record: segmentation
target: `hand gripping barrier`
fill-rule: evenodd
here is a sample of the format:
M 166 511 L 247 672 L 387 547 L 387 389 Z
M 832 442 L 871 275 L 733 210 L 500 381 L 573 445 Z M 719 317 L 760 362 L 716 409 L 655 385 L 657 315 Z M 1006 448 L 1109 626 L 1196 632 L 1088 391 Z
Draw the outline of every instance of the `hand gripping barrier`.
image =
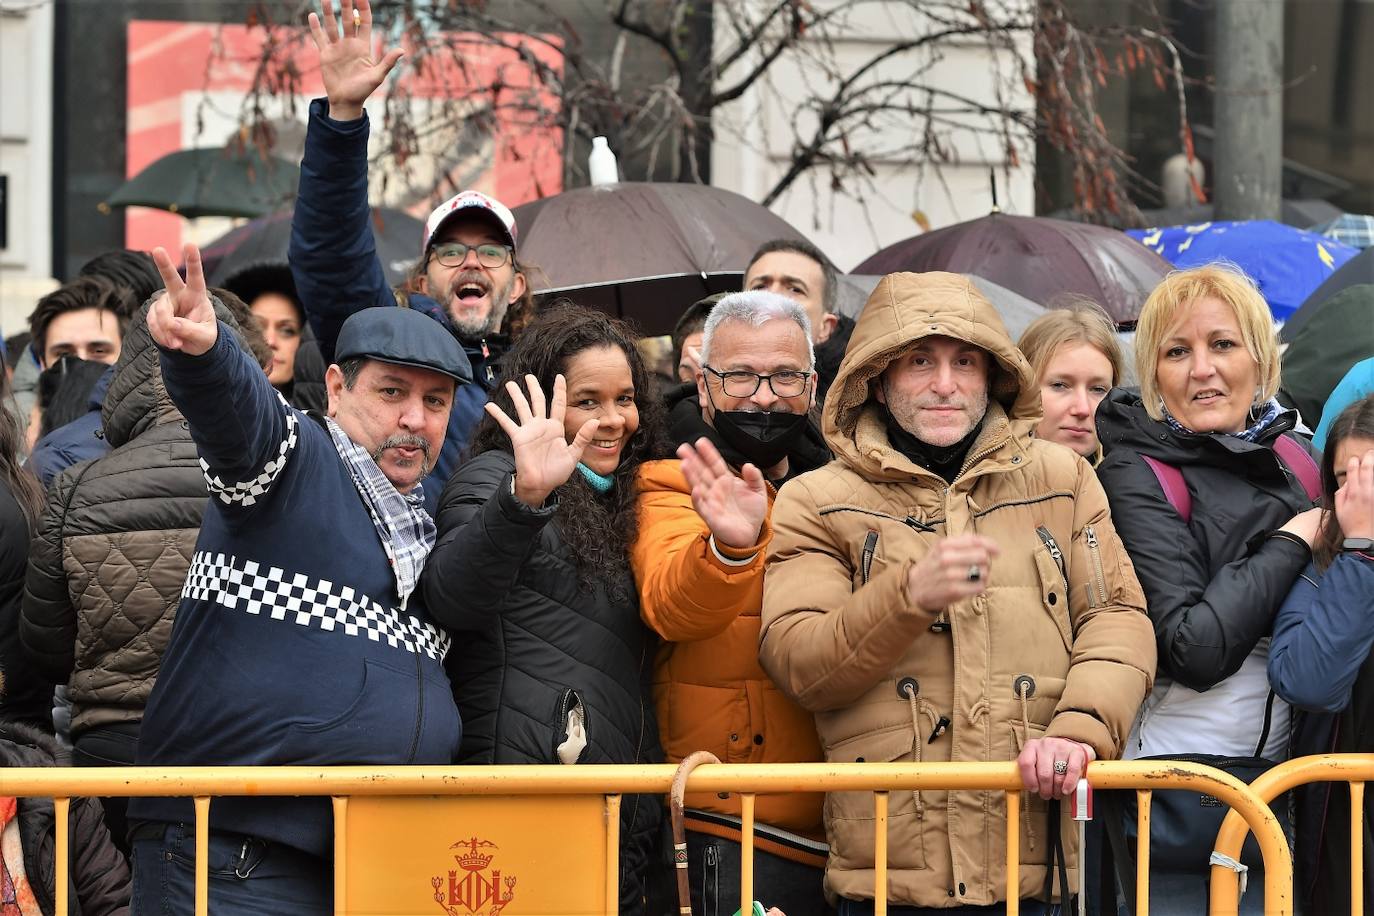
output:
M 1250 791 L 1267 805 L 1280 795 L 1298 786 L 1316 782 L 1349 782 L 1351 799 L 1350 840 L 1351 854 L 1350 871 L 1352 916 L 1362 916 L 1364 899 L 1363 850 L 1364 782 L 1374 778 L 1374 754 L 1335 754 L 1296 758 L 1275 766 L 1258 777 L 1250 784 Z M 1220 916 L 1237 912 L 1241 889 L 1238 873 L 1223 864 L 1214 864 L 1211 871 L 1211 916 Z M 1247 824 L 1233 809 L 1224 820 L 1214 847 L 1213 862 L 1223 859 L 1238 860 L 1247 832 Z
M 335 834 L 334 913 L 351 913 L 349 897 L 382 859 L 409 856 L 408 850 L 372 849 L 350 876 L 350 858 L 356 838 L 373 834 L 377 816 L 413 819 L 388 832 L 388 845 L 402 844 L 411 830 L 433 829 L 433 820 L 448 824 L 453 817 L 432 817 L 432 807 L 451 801 L 445 796 L 466 796 L 464 804 L 496 806 L 535 801 L 539 807 L 533 820 L 521 821 L 520 834 L 555 834 L 558 808 L 591 798 L 597 802 L 588 835 L 554 836 L 565 852 L 591 860 L 597 904 L 579 911 L 615 913 L 618 896 L 619 808 L 622 794 L 668 792 L 676 770 L 672 765 L 590 766 L 247 768 L 92 768 L 0 769 L 0 795 L 54 797 L 56 820 L 56 913 L 68 914 L 68 809 L 71 796 L 168 796 L 193 798 L 196 823 L 195 916 L 206 916 L 208 900 L 207 850 L 211 796 L 331 796 Z M 888 792 L 905 790 L 1002 791 L 1007 798 L 1007 915 L 1019 916 L 1020 809 L 1022 785 L 1014 762 L 1001 763 L 701 765 L 686 778 L 691 791 L 740 793 L 743 827 L 740 900 L 745 913 L 752 899 L 754 797 L 759 792 L 872 791 L 875 799 L 875 915 L 886 916 Z M 1200 789 L 1233 807 L 1233 817 L 1256 833 L 1265 863 L 1265 905 L 1268 916 L 1291 916 L 1292 860 L 1279 822 L 1255 792 L 1228 774 L 1197 764 L 1162 761 L 1106 761 L 1089 764 L 1086 777 L 1096 789 L 1136 789 L 1140 837 L 1148 836 L 1152 790 L 1176 788 Z M 479 848 L 496 846 L 472 836 L 472 852 L 453 857 L 460 867 L 447 866 L 449 899 L 468 905 L 476 899 L 500 903 L 527 891 L 514 874 L 485 871 L 494 856 Z M 1148 848 L 1141 843 L 1138 915 L 1148 916 Z M 419 910 L 457 913 L 472 911 L 444 907 L 444 875 L 433 877 L 433 899 Z M 561 886 L 568 886 L 568 868 L 556 875 Z M 470 846 L 466 838 L 443 851 Z M 381 796 L 391 808 L 379 809 L 374 802 Z M 533 910 L 513 905 L 509 915 Z M 388 894 L 404 889 L 387 885 Z

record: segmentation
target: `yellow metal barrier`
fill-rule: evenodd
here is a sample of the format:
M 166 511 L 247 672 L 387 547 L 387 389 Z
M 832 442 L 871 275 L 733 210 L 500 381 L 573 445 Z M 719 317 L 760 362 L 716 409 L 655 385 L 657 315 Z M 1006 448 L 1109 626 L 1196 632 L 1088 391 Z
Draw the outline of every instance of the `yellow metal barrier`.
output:
M 1363 914 L 1363 799 L 1364 783 L 1374 778 L 1374 754 L 1342 754 L 1301 757 L 1286 761 L 1265 772 L 1250 784 L 1250 791 L 1267 805 L 1280 795 L 1301 785 L 1316 782 L 1349 782 L 1352 795 L 1350 833 L 1351 855 L 1351 915 L 1356 916 Z M 1226 866 L 1212 866 L 1210 886 L 1211 916 L 1223 916 L 1237 911 L 1239 899 L 1239 876 Z M 1232 811 L 1224 820 L 1214 847 L 1216 852 L 1238 860 L 1247 832 L 1247 823 Z M 1269 859 L 1265 856 L 1266 870 Z
M 477 899 L 494 904 L 496 913 L 517 893 L 517 875 L 485 871 L 495 858 L 482 850 L 497 845 L 480 839 L 470 824 L 519 823 L 501 841 L 561 847 L 532 853 L 527 862 L 557 877 L 564 892 L 572 893 L 566 852 L 594 856 L 600 904 L 583 912 L 615 913 L 618 899 L 618 812 L 623 793 L 667 794 L 675 769 L 670 766 L 591 766 L 252 768 L 69 768 L 0 770 L 0 795 L 54 797 L 57 806 L 58 916 L 65 916 L 68 843 L 65 810 L 70 795 L 193 797 L 196 817 L 195 916 L 206 915 L 208 818 L 211 796 L 327 796 L 333 799 L 335 838 L 335 914 L 434 912 L 464 914 Z M 1019 909 L 1019 813 L 1022 784 L 1015 763 L 702 765 L 688 777 L 691 791 L 741 793 L 747 828 L 752 828 L 753 795 L 761 792 L 870 791 L 875 793 L 875 915 L 886 916 L 887 792 L 903 790 L 1002 791 L 1007 797 L 1007 914 L 1017 916 Z M 1196 764 L 1153 761 L 1108 761 L 1089 764 L 1088 779 L 1097 788 L 1139 790 L 1139 836 L 1147 838 L 1152 790 L 1186 788 L 1202 790 L 1228 804 L 1256 834 L 1265 860 L 1266 915 L 1291 916 L 1291 858 L 1279 822 L 1255 793 L 1231 775 Z M 426 882 L 424 905 L 404 904 L 398 895 L 415 889 L 397 884 L 397 862 L 424 878 L 432 872 L 405 843 L 432 836 L 460 838 L 443 852 L 471 847 L 471 852 L 452 857 L 461 865 Z M 558 818 L 558 807 L 537 800 L 557 795 L 582 808 L 579 824 L 598 823 L 602 843 L 590 844 Z M 752 896 L 753 839 L 746 836 L 742 849 L 741 909 L 747 913 Z M 1148 872 L 1142 870 L 1138 914 L 1148 915 Z M 378 895 L 368 883 L 375 871 L 390 881 Z M 462 813 L 438 806 L 457 801 L 449 796 L 467 796 Z M 516 817 L 512 808 L 522 801 L 538 806 Z

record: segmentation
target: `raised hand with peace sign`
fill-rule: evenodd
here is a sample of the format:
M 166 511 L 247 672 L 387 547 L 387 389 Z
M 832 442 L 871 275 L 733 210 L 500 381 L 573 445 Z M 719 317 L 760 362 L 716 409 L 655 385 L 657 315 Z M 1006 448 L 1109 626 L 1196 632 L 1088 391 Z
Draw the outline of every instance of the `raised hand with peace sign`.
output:
M 516 464 L 515 479 L 515 495 L 520 501 L 533 508 L 541 507 L 553 491 L 569 479 L 594 435 L 599 421 L 595 418 L 587 420 L 580 428 L 571 442 L 566 439 L 564 418 L 566 413 L 566 379 L 559 373 L 555 379 L 552 400 L 546 405 L 545 396 L 534 375 L 526 375 L 525 380 L 529 395 L 528 399 L 514 380 L 505 383 L 518 419 L 513 420 L 496 404 L 489 402 L 484 407 L 511 440 Z
M 393 69 L 404 53 L 398 48 L 391 49 L 375 58 L 372 31 L 372 13 L 368 0 L 341 0 L 342 35 L 333 13 L 333 0 L 323 0 L 322 17 L 311 12 L 308 21 L 320 58 L 321 73 L 330 106 L 330 116 L 337 120 L 353 120 L 362 116 L 364 103 Z
M 218 326 L 212 303 L 207 293 L 200 253 L 196 246 L 187 243 L 183 253 L 186 264 L 186 281 L 182 280 L 164 248 L 155 248 L 152 255 L 166 288 L 150 307 L 147 322 L 151 335 L 156 343 L 164 349 L 182 352 L 192 356 L 202 355 L 215 345 L 218 334 Z

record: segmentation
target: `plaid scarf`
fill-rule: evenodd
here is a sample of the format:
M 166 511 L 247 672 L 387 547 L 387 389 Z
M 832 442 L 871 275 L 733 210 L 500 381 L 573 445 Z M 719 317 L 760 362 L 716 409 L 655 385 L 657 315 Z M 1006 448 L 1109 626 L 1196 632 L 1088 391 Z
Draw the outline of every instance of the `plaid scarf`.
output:
M 1263 432 L 1279 415 L 1284 410 L 1276 399 L 1272 399 L 1265 404 L 1252 407 L 1249 415 L 1252 420 L 1251 425 L 1239 432 L 1223 434 L 1254 443 Z M 1196 435 L 1196 431 L 1187 428 L 1172 416 L 1161 401 L 1161 408 L 1166 423 L 1176 431 Z
M 373 520 L 376 531 L 393 569 L 403 611 L 416 586 L 425 562 L 436 541 L 436 525 L 423 506 L 423 489 L 419 483 L 407 494 L 400 494 L 386 477 L 368 452 L 350 439 L 333 418 L 326 418 L 326 423 L 340 457 L 348 469 L 358 491 Z

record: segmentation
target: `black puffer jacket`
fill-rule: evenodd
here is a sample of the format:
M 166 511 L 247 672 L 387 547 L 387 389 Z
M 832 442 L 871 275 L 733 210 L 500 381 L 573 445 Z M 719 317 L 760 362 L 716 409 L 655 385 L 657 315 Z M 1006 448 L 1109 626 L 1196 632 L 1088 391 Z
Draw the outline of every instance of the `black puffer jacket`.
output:
M 1313 503 L 1273 451 L 1274 440 L 1293 429 L 1296 413 L 1282 413 L 1254 443 L 1221 434 L 1191 435 L 1149 418 L 1136 391 L 1115 388 L 1097 409 L 1097 425 L 1105 456 L 1097 471 L 1110 502 L 1113 518 L 1143 587 L 1158 640 L 1158 673 L 1197 691 L 1206 690 L 1235 673 L 1262 638 L 1270 635 L 1277 610 L 1311 555 L 1305 547 L 1287 539 L 1267 536 Z M 1186 524 L 1165 498 L 1160 483 L 1141 454 L 1180 468 L 1193 500 L 1191 524 Z
M 515 458 L 504 450 L 485 451 L 459 468 L 442 494 L 437 520 L 439 539 L 421 578 L 427 608 L 455 637 L 446 663 L 464 724 L 460 762 L 476 764 L 558 764 L 556 748 L 564 740 L 568 710 L 579 702 L 585 711 L 587 742 L 578 763 L 645 763 L 662 761 L 650 690 L 656 638 L 641 621 L 630 569 L 625 569 L 624 600 L 615 600 L 601 584 L 592 592 L 580 591 L 575 563 L 561 537 L 554 505 L 535 512 L 518 501 L 510 491 Z M 641 913 L 641 886 L 663 813 L 657 796 L 626 796 L 621 807 L 621 913 Z
M 32 660 L 49 679 L 69 684 L 73 709 L 72 736 L 101 725 L 140 721 L 167 643 L 207 500 L 206 484 L 187 425 L 167 395 L 159 369 L 157 349 L 146 326 L 146 307 L 130 325 L 103 408 L 104 432 L 114 450 L 99 459 L 69 468 L 56 477 L 31 550 L 19 635 Z M 230 312 L 217 304 L 218 318 L 236 328 Z
M 75 916 L 128 916 L 130 897 L 130 871 L 122 855 L 113 844 L 103 820 L 99 801 L 91 798 L 73 798 L 69 818 L 69 912 Z M 51 797 L 18 798 L 19 836 L 26 875 L 43 914 L 55 910 L 55 813 Z M 69 763 L 54 739 L 30 727 L 11 722 L 0 722 L 0 767 L 51 767 Z

